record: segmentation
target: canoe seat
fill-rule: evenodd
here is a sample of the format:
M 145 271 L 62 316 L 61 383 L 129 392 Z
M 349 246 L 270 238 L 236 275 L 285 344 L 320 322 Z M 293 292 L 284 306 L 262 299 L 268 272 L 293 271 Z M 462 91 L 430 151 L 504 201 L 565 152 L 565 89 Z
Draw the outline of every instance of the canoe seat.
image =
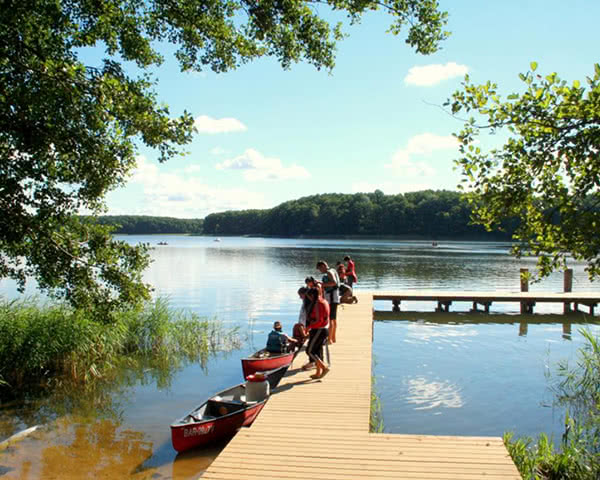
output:
M 207 404 L 205 412 L 205 416 L 209 416 L 220 417 L 243 409 L 245 405 L 240 402 L 229 402 L 209 400 Z

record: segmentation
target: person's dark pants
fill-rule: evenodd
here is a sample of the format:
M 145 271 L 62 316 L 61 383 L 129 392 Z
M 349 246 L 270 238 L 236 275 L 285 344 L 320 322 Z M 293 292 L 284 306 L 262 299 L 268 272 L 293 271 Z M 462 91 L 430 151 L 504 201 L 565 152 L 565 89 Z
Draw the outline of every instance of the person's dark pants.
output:
M 328 335 L 328 328 L 320 328 L 318 329 L 311 329 L 310 332 L 309 342 L 306 350 L 309 357 L 312 361 L 316 361 L 317 358 L 323 362 L 323 344 L 327 341 Z
M 338 304 L 336 303 L 330 303 L 330 319 L 332 320 L 336 320 L 337 318 L 337 310 Z

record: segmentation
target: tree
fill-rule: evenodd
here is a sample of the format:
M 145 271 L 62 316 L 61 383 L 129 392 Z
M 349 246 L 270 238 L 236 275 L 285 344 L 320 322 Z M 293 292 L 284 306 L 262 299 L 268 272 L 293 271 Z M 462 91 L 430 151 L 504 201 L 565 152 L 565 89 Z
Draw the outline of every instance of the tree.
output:
M 394 19 L 389 31 L 396 35 L 408 25 L 407 43 L 423 54 L 434 52 L 445 36 L 446 13 L 439 11 L 436 0 L 45 0 L 2 0 L 0 14 L 0 276 L 14 278 L 22 289 L 30 276 L 36 278 L 40 287 L 80 308 L 85 308 L 108 320 L 111 312 L 149 296 L 149 286 L 141 282 L 141 272 L 148 263 L 147 246 L 132 247 L 112 239 L 109 228 L 76 219 L 75 214 L 86 211 L 102 213 L 106 193 L 125 183 L 135 164 L 136 149 L 142 144 L 159 150 L 160 162 L 180 153 L 193 136 L 193 116 L 186 112 L 173 119 L 168 108 L 158 102 L 150 69 L 161 64 L 160 46 L 169 42 L 177 46 L 176 56 L 183 71 L 209 69 L 222 73 L 262 56 L 275 57 L 285 69 L 302 60 L 321 68 L 333 69 L 336 42 L 343 37 L 340 24 L 332 26 L 316 12 L 324 7 L 347 14 L 351 23 L 358 22 L 365 11 L 382 9 Z M 85 50 L 104 49 L 105 57 L 98 65 L 85 64 Z M 140 72 L 135 78 L 129 71 Z
M 536 73 L 537 64 L 532 62 L 530 71 L 519 76 L 525 85 L 524 93 L 513 93 L 502 101 L 495 83 L 475 85 L 466 77 L 462 87 L 447 103 L 454 114 L 476 112 L 483 121 L 470 117 L 459 135 L 461 158 L 456 162 L 462 170 L 467 195 L 474 206 L 475 220 L 490 230 L 499 227 L 502 221 L 520 220 L 514 236 L 517 241 L 513 250 L 516 255 L 533 255 L 538 257 L 538 274 L 542 277 L 557 269 L 565 267 L 569 256 L 587 263 L 586 269 L 592 281 L 600 272 L 600 208 L 600 65 L 596 64 L 593 77 L 587 78 L 587 87 L 575 80 L 570 86 L 555 73 L 543 76 Z M 478 144 L 479 135 L 484 130 L 495 135 L 508 133 L 508 140 L 500 147 L 485 153 Z

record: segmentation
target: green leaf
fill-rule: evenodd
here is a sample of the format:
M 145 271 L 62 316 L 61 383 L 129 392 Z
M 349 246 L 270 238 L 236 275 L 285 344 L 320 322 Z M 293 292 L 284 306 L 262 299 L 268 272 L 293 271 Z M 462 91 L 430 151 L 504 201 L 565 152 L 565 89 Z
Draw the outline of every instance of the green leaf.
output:
M 530 64 L 531 71 L 536 71 L 537 67 L 538 67 L 538 63 L 534 61 L 533 60 Z

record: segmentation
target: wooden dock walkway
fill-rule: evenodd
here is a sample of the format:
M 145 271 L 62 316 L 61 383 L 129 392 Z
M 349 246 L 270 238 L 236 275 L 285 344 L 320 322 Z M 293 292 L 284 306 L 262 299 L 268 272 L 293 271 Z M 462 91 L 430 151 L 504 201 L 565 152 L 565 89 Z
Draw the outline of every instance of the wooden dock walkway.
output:
M 533 313 L 535 303 L 554 303 L 563 304 L 563 309 L 565 313 L 579 310 L 579 305 L 585 305 L 589 310 L 589 314 L 593 316 L 595 307 L 600 303 L 600 293 L 594 292 L 562 293 L 540 292 L 493 292 L 461 291 L 457 292 L 449 291 L 435 291 L 406 290 L 389 292 L 381 291 L 372 292 L 374 300 L 391 300 L 395 311 L 400 311 L 402 302 L 411 301 L 432 301 L 437 302 L 436 311 L 448 311 L 453 302 L 472 302 L 472 310 L 477 311 L 480 305 L 487 314 L 493 302 L 517 302 L 520 306 L 521 313 Z
M 203 474 L 202 479 L 223 480 L 282 480 L 411 479 L 446 480 L 455 479 L 472 480 L 484 478 L 492 480 L 521 479 L 500 437 L 460 437 L 369 433 L 373 314 L 373 294 L 361 292 L 358 305 L 345 305 L 338 310 L 338 342 L 330 347 L 332 366 L 330 373 L 323 380 L 313 380 L 300 368 L 307 358 L 303 352 L 298 356 L 288 374 L 282 381 L 253 425 L 237 434 Z

